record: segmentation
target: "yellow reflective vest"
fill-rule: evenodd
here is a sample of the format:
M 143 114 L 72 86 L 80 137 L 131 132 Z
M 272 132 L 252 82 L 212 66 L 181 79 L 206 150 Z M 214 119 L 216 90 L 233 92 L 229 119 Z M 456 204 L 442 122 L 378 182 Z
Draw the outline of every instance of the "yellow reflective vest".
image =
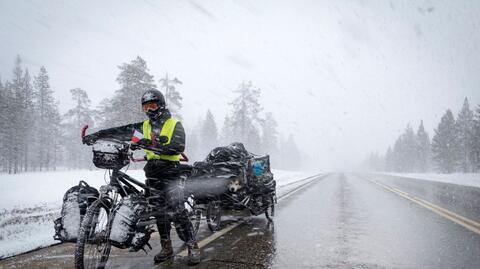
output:
M 172 138 L 175 127 L 178 121 L 173 118 L 169 118 L 164 123 L 160 132 L 160 136 L 166 136 L 169 140 L 166 142 L 161 145 L 168 145 Z M 149 150 L 144 150 L 146 154 L 148 160 L 158 160 L 179 161 L 180 159 L 180 154 L 172 155 L 160 155 L 153 152 Z M 151 140 L 152 124 L 151 126 L 150 120 L 145 120 L 143 123 L 143 134 L 145 139 Z

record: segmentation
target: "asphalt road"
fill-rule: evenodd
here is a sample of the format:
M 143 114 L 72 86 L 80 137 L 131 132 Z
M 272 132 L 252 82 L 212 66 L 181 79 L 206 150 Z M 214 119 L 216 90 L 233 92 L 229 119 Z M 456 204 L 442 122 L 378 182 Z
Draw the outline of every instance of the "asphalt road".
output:
M 480 234 L 465 227 L 427 206 L 376 183 L 367 175 L 341 174 L 333 174 L 320 177 L 311 183 L 281 199 L 277 205 L 274 223 L 268 223 L 264 217 L 244 218 L 234 217 L 231 223 L 235 228 L 217 233 L 218 238 L 212 238 L 211 233 L 203 228 L 199 235 L 200 241 L 207 244 L 202 247 L 203 263 L 194 267 L 187 267 L 185 257 L 181 256 L 183 247 L 177 239 L 175 245 L 179 253 L 174 260 L 155 266 L 152 261 L 153 256 L 159 249 L 157 240 L 150 240 L 155 243 L 154 250 L 148 255 L 140 253 L 127 253 L 123 251 L 113 251 L 108 268 L 313 268 L 436 268 L 480 268 Z M 72 268 L 71 245 L 61 245 L 0 262 L 0 268 Z

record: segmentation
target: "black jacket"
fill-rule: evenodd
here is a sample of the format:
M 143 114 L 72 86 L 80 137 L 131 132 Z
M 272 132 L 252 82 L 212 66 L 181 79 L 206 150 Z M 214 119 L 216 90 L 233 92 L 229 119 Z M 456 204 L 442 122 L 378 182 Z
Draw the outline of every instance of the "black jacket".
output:
M 135 130 L 142 132 L 143 126 L 143 122 L 140 122 L 117 127 L 101 130 L 95 133 L 88 135 L 96 140 L 100 139 L 109 138 L 117 139 L 123 141 L 130 141 Z M 171 140 L 169 144 L 161 147 L 160 150 L 161 153 L 167 155 L 172 155 L 181 154 L 185 149 L 185 132 L 183 126 L 181 122 L 177 122 Z M 171 116 L 170 112 L 167 109 L 160 117 L 159 119 L 151 123 L 152 125 L 152 132 L 154 132 L 157 138 L 166 120 L 170 118 Z

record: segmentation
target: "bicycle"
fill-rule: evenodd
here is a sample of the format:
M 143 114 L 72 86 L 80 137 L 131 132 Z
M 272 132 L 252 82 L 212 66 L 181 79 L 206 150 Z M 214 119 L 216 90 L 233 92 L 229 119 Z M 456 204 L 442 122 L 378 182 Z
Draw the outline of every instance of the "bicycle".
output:
M 107 185 L 101 186 L 99 190 L 100 194 L 99 198 L 89 206 L 80 226 L 75 251 L 75 268 L 79 269 L 90 268 L 105 268 L 112 246 L 124 249 L 129 248 L 134 251 L 145 250 L 145 245 L 151 249 L 149 242 L 150 236 L 154 231 L 152 227 L 157 217 L 171 214 L 168 206 L 170 201 L 166 201 L 164 208 L 159 208 L 158 200 L 165 193 L 171 197 L 176 197 L 186 204 L 189 213 L 189 217 L 192 221 L 194 237 L 198 231 L 201 217 L 201 212 L 196 209 L 195 199 L 178 194 L 183 192 L 183 185 L 191 171 L 191 166 L 180 163 L 180 180 L 161 193 L 156 189 L 129 176 L 120 170 L 132 161 L 140 161 L 133 157 L 133 151 L 139 149 L 147 149 L 158 153 L 158 149 L 142 145 L 135 145 L 135 149 L 128 143 L 113 139 L 104 139 L 96 142 L 93 149 L 94 155 L 93 160 L 96 166 L 111 170 L 110 181 Z M 130 228 L 134 227 L 134 234 L 128 233 L 127 241 L 119 243 L 111 238 L 114 221 L 117 214 L 122 217 L 118 211 L 126 199 L 136 200 L 135 213 L 137 220 Z M 184 233 L 180 232 L 177 226 L 175 228 L 181 240 L 185 242 Z M 88 125 L 82 129 L 82 139 L 84 136 Z M 184 154 L 182 161 L 189 161 Z

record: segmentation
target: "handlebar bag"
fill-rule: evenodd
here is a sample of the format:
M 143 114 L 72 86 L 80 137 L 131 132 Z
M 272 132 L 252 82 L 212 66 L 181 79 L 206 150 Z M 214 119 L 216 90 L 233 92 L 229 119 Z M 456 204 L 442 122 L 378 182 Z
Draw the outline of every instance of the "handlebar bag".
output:
M 93 146 L 93 162 L 96 167 L 106 169 L 119 169 L 130 163 L 128 156 L 128 145 L 122 143 L 111 141 L 105 141 L 99 140 Z
M 89 186 L 85 181 L 80 181 L 79 184 L 67 190 L 63 197 L 63 202 L 61 212 L 61 217 L 54 220 L 54 226 L 55 232 L 54 239 L 63 242 L 76 242 L 81 222 L 86 212 L 89 205 L 99 197 L 99 193 L 96 188 Z

